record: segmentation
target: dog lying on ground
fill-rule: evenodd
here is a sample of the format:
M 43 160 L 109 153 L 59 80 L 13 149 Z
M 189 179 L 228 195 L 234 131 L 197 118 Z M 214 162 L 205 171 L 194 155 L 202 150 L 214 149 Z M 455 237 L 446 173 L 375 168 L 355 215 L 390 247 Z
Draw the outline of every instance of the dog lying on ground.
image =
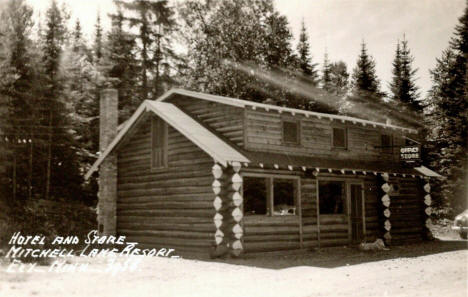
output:
M 375 251 L 384 250 L 388 250 L 388 248 L 386 248 L 384 243 L 382 239 L 379 238 L 375 241 L 371 243 L 366 243 L 364 242 L 359 245 L 359 250 L 364 251 Z

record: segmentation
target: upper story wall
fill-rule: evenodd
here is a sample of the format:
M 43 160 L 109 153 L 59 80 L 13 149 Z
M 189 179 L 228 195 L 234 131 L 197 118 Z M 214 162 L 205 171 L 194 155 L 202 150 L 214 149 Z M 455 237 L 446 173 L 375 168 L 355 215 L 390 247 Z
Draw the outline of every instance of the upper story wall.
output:
M 399 146 L 405 145 L 406 141 L 404 132 L 399 129 L 376 127 L 369 125 L 364 126 L 360 123 L 355 124 L 334 119 L 324 118 L 319 119 L 313 116 L 309 117 L 299 114 L 293 115 L 288 112 L 269 111 L 247 107 L 245 111 L 245 148 L 249 150 L 294 154 L 328 158 L 373 161 L 392 161 L 399 162 Z M 287 143 L 283 142 L 283 121 L 299 121 L 299 132 L 299 144 Z M 346 148 L 337 148 L 333 146 L 333 128 L 345 128 L 347 141 Z M 393 153 L 382 148 L 382 134 L 391 136 L 393 140 Z
M 171 98 L 168 102 L 173 103 L 182 110 L 186 112 L 197 120 L 240 147 L 244 146 L 244 131 L 243 124 L 244 110 L 243 108 L 192 98 L 183 97 L 182 95 L 175 98 Z
M 185 96 L 178 95 L 166 100 L 174 104 L 226 140 L 248 150 L 300 155 L 314 157 L 370 161 L 390 161 L 399 162 L 399 146 L 405 145 L 407 141 L 404 137 L 409 133 L 403 130 L 389 127 L 375 126 L 369 123 L 365 125 L 358 121 L 354 123 L 347 121 L 343 122 L 339 119 L 332 120 L 325 116 L 321 118 L 311 115 L 307 117 L 302 113 L 293 114 L 289 111 L 280 112 L 273 108 L 269 110 L 262 108 L 254 108 L 248 105 L 244 108 Z M 283 142 L 283 121 L 295 121 L 299 123 L 299 144 Z M 333 146 L 333 128 L 344 128 L 346 132 L 346 148 L 338 148 Z M 382 135 L 390 135 L 392 148 L 382 149 Z M 410 138 L 415 139 L 418 135 L 410 134 Z

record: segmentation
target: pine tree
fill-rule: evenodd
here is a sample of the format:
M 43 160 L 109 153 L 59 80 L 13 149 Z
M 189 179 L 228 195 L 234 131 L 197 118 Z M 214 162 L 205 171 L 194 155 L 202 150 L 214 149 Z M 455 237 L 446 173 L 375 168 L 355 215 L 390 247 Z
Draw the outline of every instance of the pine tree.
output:
M 395 57 L 392 63 L 393 68 L 392 71 L 393 76 L 392 79 L 391 83 L 389 85 L 391 93 L 390 95 L 392 100 L 396 101 L 397 103 L 399 99 L 401 94 L 402 68 L 402 59 L 400 46 L 400 42 L 398 39 L 397 46 L 395 52 Z
M 130 33 L 125 31 L 124 26 L 125 17 L 120 9 L 113 15 L 111 15 L 112 23 L 112 27 L 107 37 L 106 50 L 107 53 L 104 64 L 108 65 L 109 69 L 107 76 L 111 78 L 113 87 L 118 90 L 119 98 L 119 121 L 122 122 L 128 119 L 144 98 L 140 97 L 137 89 L 138 63 L 135 55 L 136 41 L 134 36 Z
M 74 52 L 78 52 L 79 51 L 81 46 L 82 46 L 82 30 L 80 22 L 80 20 L 76 18 L 75 25 L 72 36 L 73 36 L 72 42 L 73 46 L 73 50 Z
M 468 71 L 467 67 L 468 57 L 468 4 L 455 29 L 455 33 L 451 40 L 449 49 L 443 52 L 442 57 L 438 59 L 435 69 L 431 71 L 433 84 L 427 101 L 426 108 L 428 123 L 428 135 L 427 140 L 429 148 L 429 157 L 431 161 L 431 165 L 447 178 L 440 183 L 441 192 L 433 194 L 438 202 L 444 206 L 448 206 L 456 213 L 466 208 L 468 195 L 466 182 L 468 167 L 467 149 L 468 141 L 468 102 L 467 97 Z
M 157 96 L 163 92 L 161 79 L 164 66 L 169 66 L 169 60 L 176 56 L 172 50 L 169 36 L 173 30 L 174 22 L 172 18 L 174 13 L 172 7 L 170 7 L 167 0 L 154 1 L 148 0 L 134 0 L 130 2 L 116 1 L 117 5 L 130 12 L 136 16 L 125 17 L 131 27 L 136 27 L 139 31 L 138 37 L 141 47 L 139 51 L 141 75 L 140 79 L 141 83 L 141 98 L 146 99 Z
M 97 15 L 95 27 L 94 51 L 94 55 L 96 60 L 96 64 L 98 64 L 103 56 L 103 41 L 102 39 L 103 31 L 102 27 L 100 14 L 98 13 Z
M 0 127 L 1 141 L 6 141 L 7 150 L 11 151 L 13 158 L 11 175 L 12 179 L 12 199 L 31 198 L 34 192 L 33 187 L 37 181 L 35 177 L 36 173 L 33 167 L 37 150 L 36 145 L 37 139 L 36 134 L 40 133 L 37 121 L 37 115 L 36 111 L 39 106 L 37 98 L 40 98 L 38 80 L 35 68 L 38 68 L 32 52 L 34 46 L 30 37 L 32 25 L 31 17 L 33 13 L 32 9 L 22 0 L 9 0 L 1 14 L 0 29 L 0 97 L 2 101 L 2 122 Z
M 313 86 L 317 86 L 319 81 L 318 71 L 316 70 L 317 64 L 311 62 L 310 51 L 309 39 L 307 33 L 304 22 L 302 22 L 301 33 L 300 31 L 298 46 L 297 44 L 298 60 L 299 68 L 302 72 L 304 76 L 308 79 Z
M 328 58 L 328 53 L 325 53 L 324 58 L 323 66 L 322 71 L 322 79 L 321 77 L 322 88 L 328 92 L 329 92 L 333 89 L 331 88 L 332 80 L 332 66 Z
M 382 94 L 380 90 L 380 83 L 377 77 L 375 67 L 375 62 L 373 58 L 368 55 L 366 45 L 364 42 L 361 45 L 361 52 L 358 58 L 356 67 L 353 72 L 353 91 L 354 95 L 363 95 L 375 97 L 377 100 L 383 98 Z
M 75 198 L 80 191 L 81 179 L 79 175 L 78 168 L 77 157 L 76 153 L 78 144 L 73 140 L 72 133 L 75 132 L 70 124 L 70 120 L 68 116 L 70 109 L 69 103 L 65 101 L 64 91 L 65 85 L 64 77 L 61 71 L 61 56 L 63 52 L 63 48 L 67 41 L 68 33 L 66 27 L 66 23 L 68 19 L 68 15 L 63 9 L 59 8 L 55 0 L 53 0 L 46 14 L 46 19 L 42 44 L 42 57 L 44 84 L 43 106 L 42 111 L 44 119 L 41 124 L 47 127 L 45 140 L 47 149 L 46 156 L 45 173 L 46 179 L 44 193 L 44 198 L 57 197 Z
M 400 48 L 400 42 L 398 42 L 394 60 L 392 64 L 393 68 L 392 72 L 393 76 L 390 86 L 391 94 L 391 99 L 392 99 L 406 109 L 413 112 L 421 112 L 422 108 L 418 100 L 419 95 L 418 92 L 418 88 L 415 83 L 415 75 L 417 70 L 412 68 L 412 63 L 414 59 L 410 52 L 407 39 L 402 39 Z

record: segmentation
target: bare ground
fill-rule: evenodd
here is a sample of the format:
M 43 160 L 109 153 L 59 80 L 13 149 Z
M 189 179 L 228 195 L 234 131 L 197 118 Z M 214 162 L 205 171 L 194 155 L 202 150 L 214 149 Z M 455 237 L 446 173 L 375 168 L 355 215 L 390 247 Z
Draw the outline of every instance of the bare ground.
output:
M 10 273 L 5 272 L 6 262 L 0 268 L 0 296 L 45 296 L 49 297 L 58 296 L 203 296 L 388 296 L 467 296 L 467 275 L 468 253 L 466 241 L 453 240 L 451 241 L 436 241 L 402 247 L 395 247 L 390 250 L 370 253 L 360 252 L 352 248 L 336 248 L 313 252 L 307 254 L 283 256 L 273 255 L 244 259 L 216 261 L 204 261 L 184 259 L 156 258 L 144 258 L 136 272 L 122 272 L 115 275 L 99 272 L 77 272 L 60 273 L 56 272 Z M 92 260 L 91 268 L 105 268 L 104 260 Z

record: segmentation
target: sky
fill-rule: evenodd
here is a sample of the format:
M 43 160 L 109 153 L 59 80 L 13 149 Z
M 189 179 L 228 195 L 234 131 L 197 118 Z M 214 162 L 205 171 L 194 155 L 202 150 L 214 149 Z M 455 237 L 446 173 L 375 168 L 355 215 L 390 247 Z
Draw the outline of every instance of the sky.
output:
M 348 71 L 351 73 L 356 63 L 362 41 L 367 44 L 368 52 L 376 60 L 376 69 L 383 90 L 388 92 L 388 84 L 391 79 L 391 64 L 393 59 L 397 41 L 405 36 L 415 59 L 413 65 L 418 69 L 417 76 L 417 84 L 421 89 L 421 95 L 424 96 L 431 85 L 429 70 L 436 66 L 436 60 L 446 48 L 465 6 L 465 0 L 274 0 L 277 10 L 288 18 L 291 30 L 297 40 L 303 19 L 309 36 L 313 63 L 318 63 L 321 70 L 325 50 L 331 61 L 343 60 L 348 66 Z M 114 10 L 112 0 L 60 0 L 66 3 L 72 13 L 72 20 L 79 18 L 86 35 L 91 36 L 94 28 L 97 12 L 100 11 L 104 27 L 109 27 L 110 22 L 106 14 Z M 36 13 L 45 11 L 51 0 L 27 0 L 34 8 Z

